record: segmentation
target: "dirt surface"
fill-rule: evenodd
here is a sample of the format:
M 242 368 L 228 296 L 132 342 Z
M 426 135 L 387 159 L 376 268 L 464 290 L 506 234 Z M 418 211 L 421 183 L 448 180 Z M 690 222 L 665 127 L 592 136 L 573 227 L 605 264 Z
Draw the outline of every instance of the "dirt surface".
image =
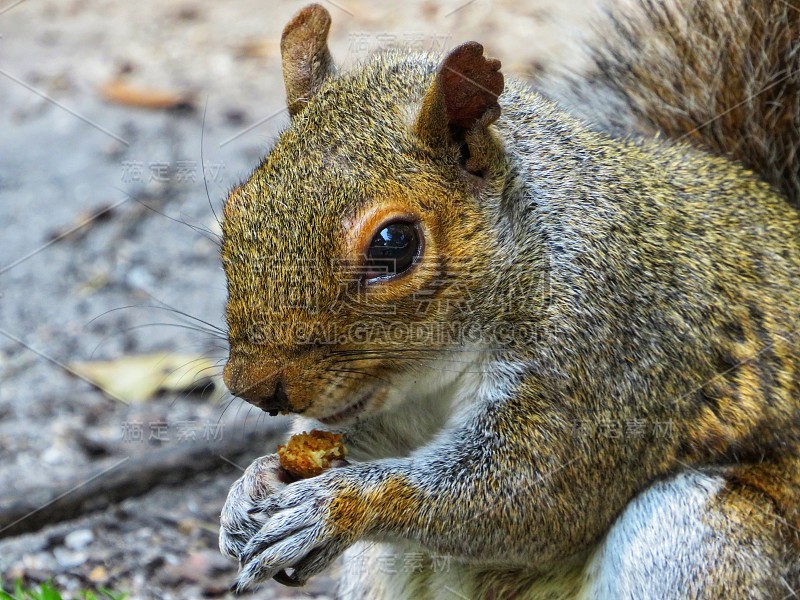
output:
M 54 578 L 68 598 L 77 587 L 108 586 L 137 598 L 188 598 L 225 596 L 236 566 L 217 554 L 217 515 L 239 466 L 272 449 L 284 421 L 272 422 L 240 402 L 208 394 L 168 394 L 146 402 L 117 402 L 70 373 L 69 363 L 160 351 L 206 354 L 222 362 L 226 352 L 223 320 L 225 285 L 217 256 L 218 212 L 227 190 L 249 173 L 286 121 L 278 48 L 280 29 L 303 2 L 237 2 L 68 0 L 6 0 L 0 4 L 0 392 L 0 485 L 9 493 L 30 493 L 72 480 L 93 468 L 111 468 L 125 457 L 205 435 L 241 435 L 245 427 L 264 430 L 264 441 L 236 460 L 220 457 L 220 469 L 176 486 L 162 486 L 147 495 L 41 531 L 0 542 L 0 568 L 5 586 L 16 578 L 34 582 Z M 441 52 L 471 38 L 482 42 L 510 75 L 529 76 L 548 68 L 553 57 L 581 61 L 579 49 L 567 45 L 563 30 L 591 22 L 590 2 L 543 0 L 462 0 L 387 2 L 343 0 L 326 3 L 334 19 L 330 48 L 340 64 L 351 64 L 382 48 L 399 47 Z M 174 109 L 136 108 L 105 100 L 101 91 L 113 82 L 168 92 L 179 99 Z M 268 583 L 258 597 L 332 596 L 335 571 L 298 590 Z M 168 433 L 152 438 L 154 424 Z M 180 315 L 168 306 L 211 324 Z

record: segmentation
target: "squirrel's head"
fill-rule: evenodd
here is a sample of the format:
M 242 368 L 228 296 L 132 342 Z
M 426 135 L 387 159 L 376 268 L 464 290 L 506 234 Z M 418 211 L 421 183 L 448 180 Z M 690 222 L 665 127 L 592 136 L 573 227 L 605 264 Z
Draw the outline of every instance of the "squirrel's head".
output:
M 453 327 L 470 319 L 465 303 L 476 289 L 485 285 L 495 241 L 478 197 L 499 185 L 506 167 L 502 144 L 490 127 L 500 115 L 498 98 L 504 87 L 498 61 L 485 59 L 481 45 L 469 42 L 455 49 L 439 63 L 425 55 L 381 55 L 350 73 L 336 74 L 326 41 L 331 17 L 320 5 L 304 8 L 285 28 L 281 43 L 283 67 L 291 124 L 250 178 L 231 192 L 224 209 L 222 257 L 228 282 L 227 316 L 231 355 L 225 370 L 225 381 L 233 393 L 270 412 L 298 412 L 333 426 L 385 407 L 395 376 L 462 342 Z

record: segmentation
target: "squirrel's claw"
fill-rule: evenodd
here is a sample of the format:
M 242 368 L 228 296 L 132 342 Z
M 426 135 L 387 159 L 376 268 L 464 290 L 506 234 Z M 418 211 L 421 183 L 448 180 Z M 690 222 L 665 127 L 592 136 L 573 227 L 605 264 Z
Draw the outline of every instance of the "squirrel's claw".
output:
M 246 556 L 242 559 L 242 567 L 237 578 L 237 589 L 250 589 L 260 582 L 273 577 L 286 568 L 290 567 L 313 549 L 321 542 L 321 535 L 318 526 L 313 526 L 292 534 L 288 537 L 266 547 L 259 544 L 254 545 L 256 538 L 251 541 L 245 551 Z
M 290 587 L 299 587 L 304 585 L 306 581 L 302 581 L 295 578 L 294 574 L 291 575 L 287 574 L 286 570 L 281 570 L 273 576 L 274 580 L 283 585 Z
M 219 549 L 223 554 L 239 560 L 247 544 L 261 529 L 271 514 L 264 512 L 261 503 L 285 487 L 277 455 L 272 454 L 262 457 L 253 462 L 245 471 L 243 476 L 235 482 L 229 493 L 221 513 L 220 522 Z
M 239 555 L 241 567 L 236 583 L 237 590 L 246 590 L 267 579 L 274 578 L 281 583 L 294 586 L 302 585 L 312 576 L 327 568 L 355 539 L 355 534 L 337 523 L 332 507 L 337 499 L 342 500 L 337 491 L 342 480 L 342 468 L 311 479 L 299 481 L 291 484 L 282 491 L 254 504 L 261 507 L 268 518 L 261 529 L 249 541 Z M 294 569 L 290 577 L 284 570 L 289 568 Z

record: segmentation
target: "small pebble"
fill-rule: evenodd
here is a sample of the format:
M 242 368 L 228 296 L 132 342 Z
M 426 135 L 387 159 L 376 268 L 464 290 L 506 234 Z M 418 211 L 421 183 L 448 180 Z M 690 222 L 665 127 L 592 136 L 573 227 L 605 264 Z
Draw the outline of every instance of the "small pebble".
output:
M 22 562 L 22 568 L 27 573 L 34 571 L 47 571 L 52 570 L 55 566 L 55 562 L 51 554 L 42 552 L 42 553 L 23 555 Z
M 94 541 L 94 533 L 89 529 L 78 529 L 66 535 L 64 542 L 64 545 L 68 548 L 74 550 L 80 550 L 86 547 Z
M 154 284 L 154 279 L 151 273 L 145 268 L 137 265 L 131 268 L 126 275 L 126 283 L 130 286 L 137 289 L 151 289 Z
M 53 554 L 59 566 L 64 569 L 72 569 L 81 565 L 86 562 L 87 558 L 88 558 L 85 552 L 73 551 L 63 548 L 55 548 Z
M 97 584 L 101 584 L 108 581 L 108 573 L 105 567 L 100 564 L 92 569 L 88 575 L 89 580 Z

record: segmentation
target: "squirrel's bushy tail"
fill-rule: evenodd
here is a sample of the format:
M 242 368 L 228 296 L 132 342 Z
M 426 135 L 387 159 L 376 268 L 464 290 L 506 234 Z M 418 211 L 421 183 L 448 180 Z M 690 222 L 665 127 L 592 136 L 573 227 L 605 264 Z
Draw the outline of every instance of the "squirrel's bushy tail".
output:
M 780 190 L 794 205 L 800 207 L 800 0 L 643 0 L 635 6 L 628 5 L 612 18 L 610 30 L 602 33 L 592 47 L 590 72 L 563 80 L 554 95 L 561 96 L 583 116 L 611 129 L 654 133 L 660 131 L 672 139 L 683 140 L 742 162 Z

